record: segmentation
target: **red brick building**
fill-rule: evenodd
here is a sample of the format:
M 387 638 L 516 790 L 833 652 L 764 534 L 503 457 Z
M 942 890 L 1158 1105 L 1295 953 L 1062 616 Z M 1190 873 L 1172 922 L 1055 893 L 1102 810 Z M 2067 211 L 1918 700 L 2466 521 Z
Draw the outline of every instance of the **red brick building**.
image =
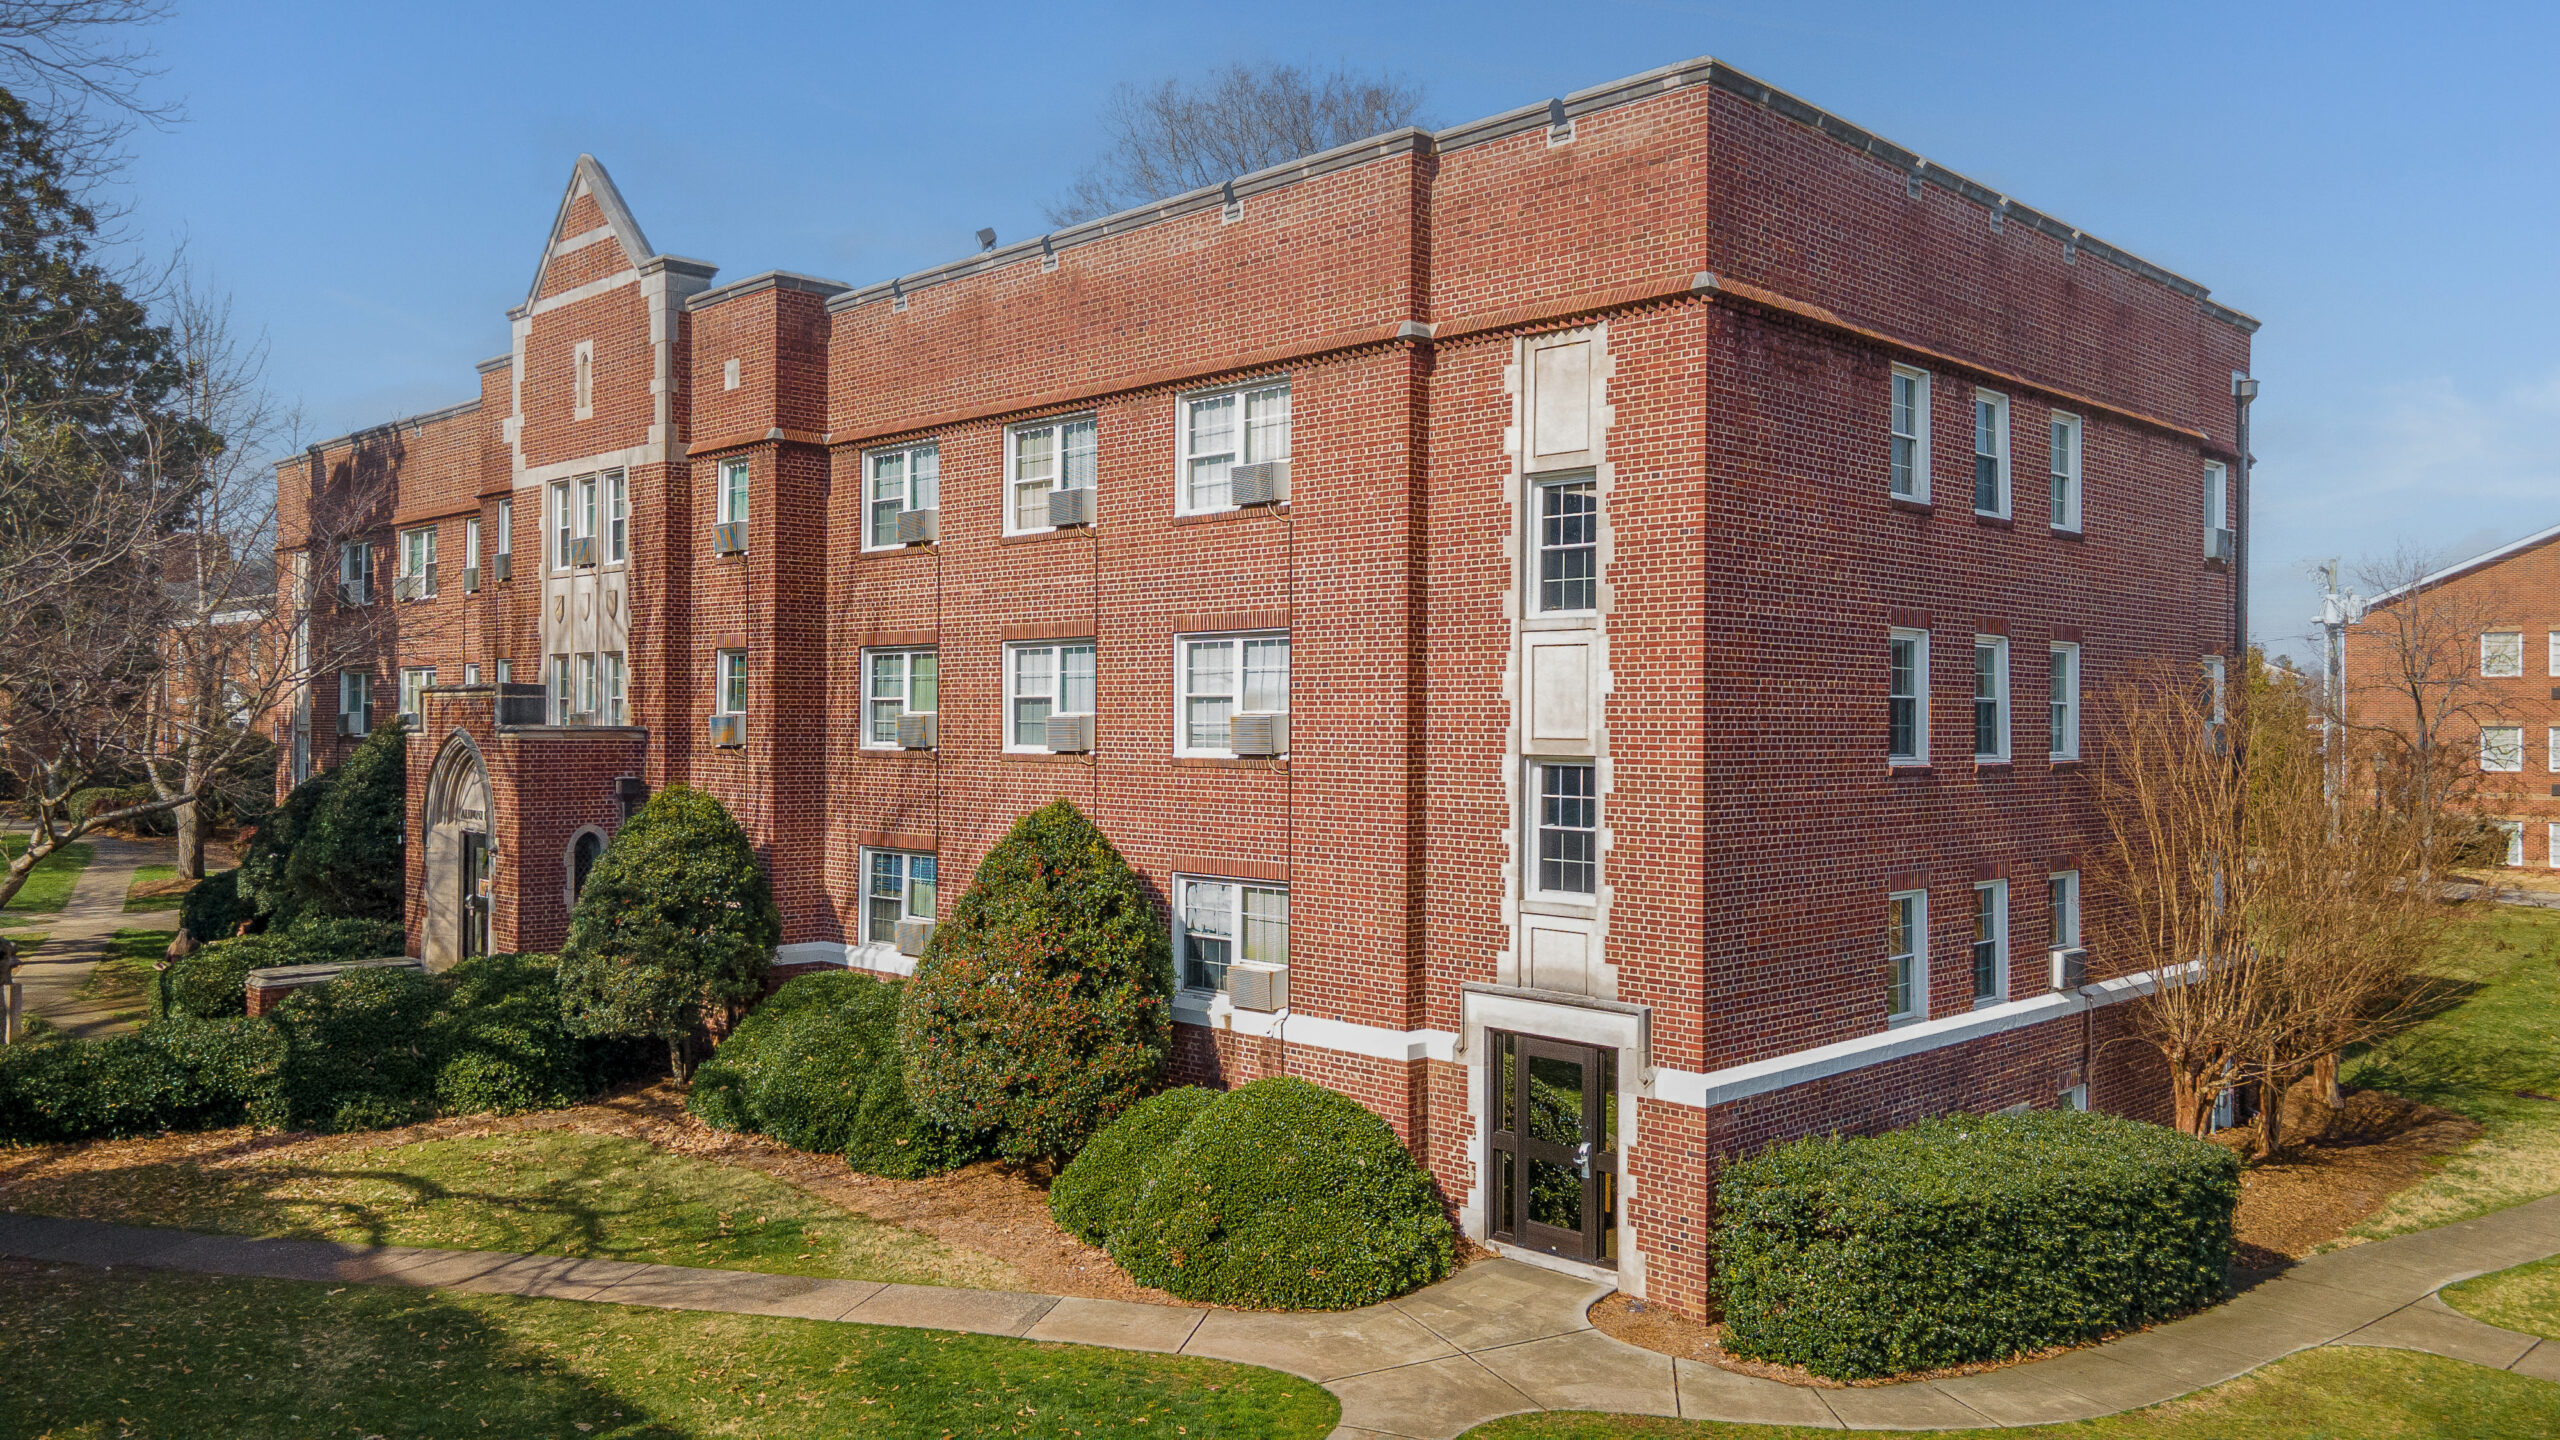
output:
M 1695 61 L 1435 134 L 1409 129 L 890 282 L 856 287 L 776 271 L 715 288 L 711 265 L 653 252 L 598 164 L 582 157 L 477 400 L 320 447 L 281 473 L 288 506 L 373 504 L 372 561 L 312 556 L 316 574 L 372 575 L 400 637 L 346 704 L 413 696 L 411 930 L 422 957 L 557 945 L 577 867 L 645 790 L 681 781 L 719 794 L 764 847 L 785 917 L 784 962 L 908 970 L 901 946 L 1023 811 L 1063 795 L 1092 814 L 1161 896 L 1181 972 L 1180 1072 L 1214 1084 L 1294 1072 L 1357 1095 L 1424 1156 L 1469 1232 L 1694 1311 L 1719 1157 L 1816 1129 L 1872 1130 L 1950 1108 L 2081 1103 L 2151 1114 L 2162 1089 L 2122 1034 L 2109 956 L 2091 956 L 2089 989 L 2050 987 L 2046 951 L 2077 939 L 2078 873 L 2095 826 L 2076 767 L 2079 697 L 2138 659 L 2218 655 L 2232 627 L 2228 500 L 2197 502 L 2234 461 L 2232 389 L 2256 325 L 2195 285 L 1712 61 Z M 338 680 L 311 690 L 312 762 L 333 762 Z

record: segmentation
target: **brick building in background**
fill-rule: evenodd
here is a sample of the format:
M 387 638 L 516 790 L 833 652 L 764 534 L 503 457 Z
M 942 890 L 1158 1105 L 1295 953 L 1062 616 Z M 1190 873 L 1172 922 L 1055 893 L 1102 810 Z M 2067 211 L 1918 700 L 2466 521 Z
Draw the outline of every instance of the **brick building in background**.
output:
M 2423 694 L 2436 740 L 2446 747 L 2447 782 L 2458 806 L 2505 831 L 2504 867 L 2560 873 L 2560 527 L 2553 527 L 2428 574 L 2368 601 L 2361 619 L 2343 628 L 2340 660 L 2342 709 L 2351 724 L 2384 727 L 2415 737 L 2413 694 Z
M 1952 1109 L 2081 1103 L 2156 1115 L 2164 1086 L 2122 1036 L 2120 966 L 2091 955 L 2087 990 L 2050 986 L 2046 952 L 2077 940 L 2080 873 L 2098 831 L 2077 766 L 2080 699 L 2142 659 L 2218 656 L 2231 630 L 2232 390 L 2256 324 L 2179 278 L 1712 61 L 1696 61 L 1436 134 L 1409 129 L 894 281 L 857 288 L 778 271 L 714 288 L 712 266 L 653 252 L 599 165 L 582 158 L 476 401 L 318 447 L 280 472 L 288 505 L 374 505 L 373 556 L 309 556 L 315 574 L 370 577 L 400 636 L 364 682 L 315 676 L 305 720 L 313 765 L 343 756 L 337 706 L 413 713 L 410 930 L 421 957 L 557 946 L 581 867 L 648 790 L 681 781 L 718 794 L 758 840 L 784 914 L 783 962 L 905 973 L 926 921 L 1020 814 L 1062 795 L 1089 811 L 1159 895 L 1177 949 L 1179 1073 L 1211 1084 L 1298 1073 L 1358 1096 L 1425 1158 L 1469 1233 L 1696 1312 L 1718 1159 L 1812 1130 L 1871 1130 Z

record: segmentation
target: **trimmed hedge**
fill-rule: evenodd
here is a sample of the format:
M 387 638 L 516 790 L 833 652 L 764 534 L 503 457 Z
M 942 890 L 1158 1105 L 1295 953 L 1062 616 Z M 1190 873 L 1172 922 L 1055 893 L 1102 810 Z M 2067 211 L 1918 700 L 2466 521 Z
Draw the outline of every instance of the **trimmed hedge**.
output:
M 1724 1312 L 1723 1346 L 1736 1355 L 1796 1365 L 1833 1378 L 1866 1378 L 1995 1359 L 2153 1323 L 2224 1298 L 2239 1188 L 2239 1163 L 2230 1150 L 2153 1125 L 2094 1113 L 2040 1111 L 2011 1116 L 1945 1116 L 1877 1137 L 1800 1139 L 1726 1167 L 1719 1182 L 1714 1284 Z
M 1219 1098 L 1219 1091 L 1187 1085 L 1149 1097 L 1095 1136 L 1053 1183 L 1049 1195 L 1050 1209 L 1061 1227 L 1091 1245 L 1106 1246 L 1133 1209 L 1149 1163 L 1186 1131 L 1198 1114 Z
M 1173 980 L 1167 931 L 1133 870 L 1089 819 L 1063 799 L 1026 815 L 994 846 L 931 940 L 905 995 L 900 1027 L 909 1090 L 919 1111 L 955 1132 L 984 1135 L 1006 1158 L 1063 1160 L 1157 1086 L 1170 1059 Z
M 1146 1164 L 1138 1195 L 1107 1248 L 1132 1278 L 1181 1297 L 1210 1303 L 1285 1309 L 1346 1309 L 1380 1302 L 1446 1276 L 1454 1262 L 1454 1236 L 1430 1180 L 1382 1120 L 1346 1096 L 1296 1078 L 1276 1077 L 1252 1082 L 1203 1106 L 1182 1133 Z
M 241 924 L 255 918 L 255 907 L 240 893 L 240 873 L 237 868 L 211 873 L 184 894 L 179 907 L 181 927 L 201 945 L 233 937 Z
M 433 1099 L 440 1113 L 516 1113 L 568 1106 L 635 1071 L 632 1046 L 582 1041 L 567 1031 L 561 1013 L 555 955 L 529 953 L 480 956 L 465 959 L 439 977 L 446 991 L 428 1027 L 428 1048 L 436 1063 Z
M 393 968 L 352 970 L 326 983 L 293 991 L 269 1016 L 285 1044 L 274 1087 L 253 1105 L 253 1119 L 276 1128 L 336 1132 L 393 1127 L 433 1117 L 438 1067 L 429 1027 L 443 997 L 437 981 L 416 971 Z
M 89 1040 L 52 1033 L 0 1049 L 0 1144 L 26 1144 L 124 1137 L 240 1124 L 254 1099 L 268 1087 L 283 1051 L 278 1035 L 264 1020 L 242 1018 L 222 1021 L 172 1020 L 152 1022 L 136 1033 Z
M 282 930 L 215 941 L 174 962 L 167 976 L 167 1016 L 215 1019 L 246 1014 L 245 987 L 249 971 L 278 966 L 343 962 L 402 954 L 406 935 L 398 924 L 381 920 L 332 917 L 306 912 Z
M 800 1150 L 844 1154 L 854 1170 L 897 1178 L 917 1178 L 984 1158 L 984 1146 L 922 1119 L 908 1100 L 896 1030 L 901 983 L 848 972 L 820 972 L 793 979 L 746 1016 L 697 1073 L 687 1108 L 721 1129 L 762 1133 Z

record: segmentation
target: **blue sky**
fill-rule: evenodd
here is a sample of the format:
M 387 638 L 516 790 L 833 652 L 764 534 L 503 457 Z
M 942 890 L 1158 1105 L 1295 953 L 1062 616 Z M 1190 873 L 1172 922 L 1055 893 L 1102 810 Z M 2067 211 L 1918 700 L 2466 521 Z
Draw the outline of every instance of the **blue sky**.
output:
M 1447 125 L 1693 56 L 1713 55 L 2211 287 L 2218 298 L 2260 317 L 2255 630 L 2284 649 L 2316 604 L 2306 564 L 2417 548 L 2464 554 L 2560 521 L 2560 355 L 2553 354 L 2560 108 L 2549 101 L 2560 7 L 2350 5 L 1756 4 L 1643 0 L 1438 4 L 815 5 L 245 4 L 186 0 L 155 40 L 185 120 L 137 139 L 129 181 L 134 230 L 149 245 L 184 240 L 194 261 L 272 341 L 272 378 L 318 437 L 470 396 L 473 361 L 499 352 L 569 166 L 582 149 L 607 163 L 656 248 L 716 261 L 729 279 L 780 266 L 862 283 L 968 253 L 980 225 L 1011 239 L 1045 229 L 1041 211 L 1099 146 L 1095 113 L 1112 85 L 1267 59 L 1399 71 L 1427 86 L 1433 121 Z

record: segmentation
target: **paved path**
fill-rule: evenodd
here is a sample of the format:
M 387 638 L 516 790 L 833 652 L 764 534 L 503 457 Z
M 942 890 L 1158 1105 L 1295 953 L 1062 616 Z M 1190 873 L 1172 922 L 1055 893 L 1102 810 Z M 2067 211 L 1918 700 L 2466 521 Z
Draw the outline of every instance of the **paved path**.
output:
M 361 1282 L 963 1331 L 1217 1358 L 1272 1367 L 1324 1384 L 1344 1406 L 1335 1440 L 1443 1440 L 1503 1414 L 1567 1408 L 1856 1430 L 2017 1426 L 2084 1419 L 2154 1404 L 2233 1378 L 2291 1353 L 2325 1343 L 2422 1349 L 2560 1383 L 2560 1346 L 2468 1319 L 2443 1305 L 2436 1292 L 2453 1281 L 2560 1253 L 2560 1195 L 2475 1220 L 2315 1257 L 2211 1311 L 2098 1347 L 1961 1379 L 1842 1389 L 1797 1388 L 1627 1346 L 1590 1327 L 1584 1311 L 1610 1288 L 1508 1261 L 1478 1262 L 1447 1281 L 1385 1305 L 1332 1314 L 1234 1312 L 1014 1293 L 806 1278 L 559 1257 L 239 1238 L 0 1214 L 0 1254 L 56 1263 L 140 1266 L 318 1281 Z
M 117 930 L 143 929 L 173 932 L 179 927 L 177 910 L 128 913 L 123 909 L 134 872 L 143 865 L 175 863 L 175 840 L 137 841 L 97 833 L 79 841 L 94 848 L 61 912 L 27 917 L 34 923 L 20 929 L 47 935 L 47 942 L 22 958 L 17 977 L 23 987 L 25 1014 L 44 1017 L 59 1029 L 82 1036 L 110 1034 L 134 1028 L 131 1022 L 118 1020 L 111 1010 L 83 1002 L 78 993 Z

